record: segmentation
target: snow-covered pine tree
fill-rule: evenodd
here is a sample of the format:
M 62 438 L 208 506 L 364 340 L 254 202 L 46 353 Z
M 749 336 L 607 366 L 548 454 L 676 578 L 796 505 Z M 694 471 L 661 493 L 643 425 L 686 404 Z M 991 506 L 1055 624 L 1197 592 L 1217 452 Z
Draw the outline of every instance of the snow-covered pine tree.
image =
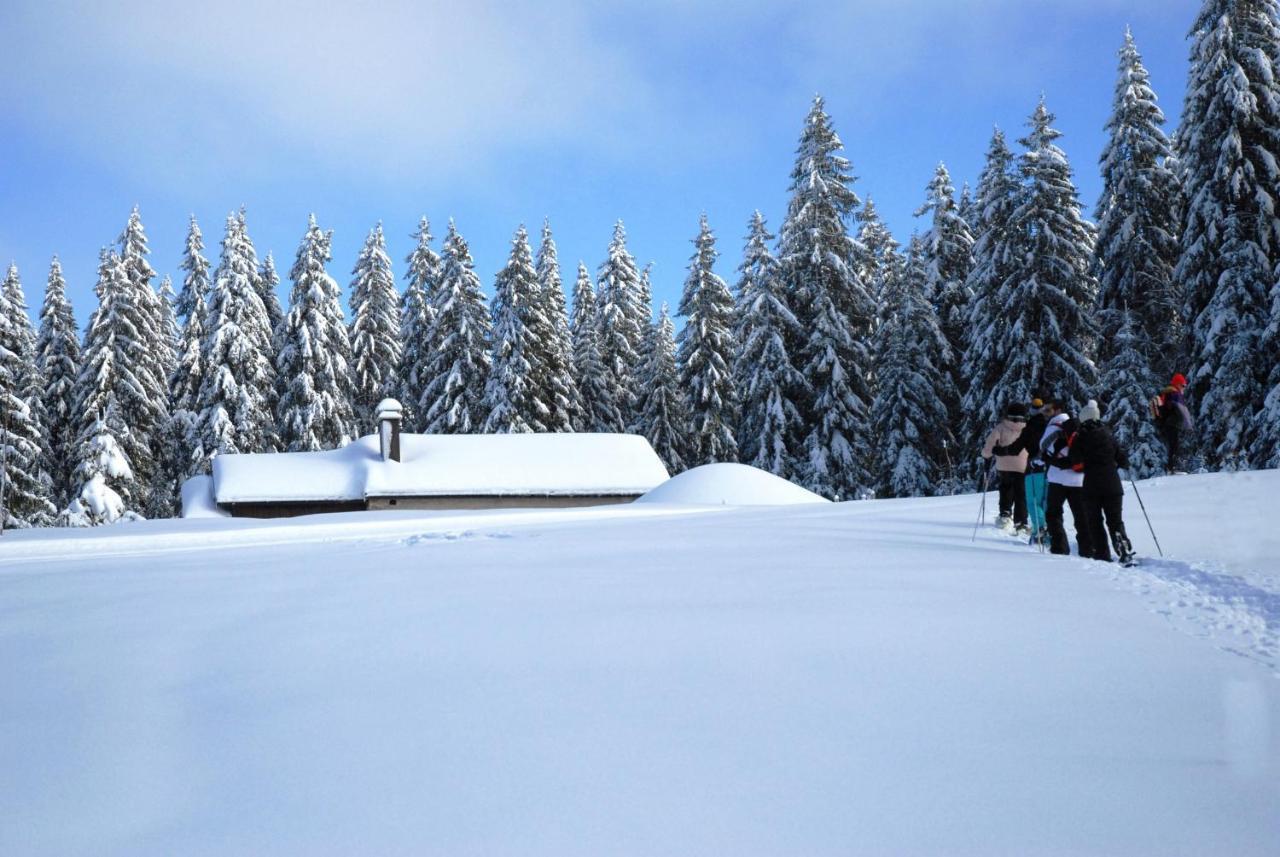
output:
M 643 389 L 641 402 L 642 418 L 639 433 L 647 438 L 672 475 L 686 469 L 687 442 L 691 434 L 687 404 L 680 387 L 677 366 L 674 326 L 665 303 L 661 307 L 659 321 L 651 327 L 650 340 L 646 350 L 648 357 L 643 372 L 646 382 Z
M 543 431 L 550 408 L 540 398 L 530 357 L 535 350 L 533 329 L 547 327 L 545 320 L 534 320 L 540 313 L 537 273 L 534 266 L 526 229 L 522 224 L 514 235 L 508 262 L 496 277 L 492 305 L 492 356 L 485 387 L 483 407 L 486 414 L 482 430 L 489 433 L 522 433 Z
M 879 391 L 872 410 L 877 447 L 880 454 L 878 473 L 879 493 L 883 496 L 900 497 L 938 494 L 947 484 L 947 447 L 951 441 L 946 389 L 951 382 L 944 371 L 946 353 L 950 347 L 931 299 L 934 257 L 928 240 L 915 236 L 910 243 L 904 268 L 899 275 L 888 277 L 884 322 L 878 332 Z
M 139 517 L 129 507 L 129 500 L 120 493 L 120 488 L 134 486 L 136 481 L 127 457 L 117 439 L 129 434 L 116 400 L 111 399 L 103 413 L 87 423 L 78 443 L 77 456 L 79 463 L 74 475 L 79 488 L 66 509 L 58 517 L 58 525 L 87 527 L 113 523 L 118 520 Z
M 138 208 L 135 206 L 119 239 L 121 261 L 132 296 L 130 302 L 133 314 L 132 321 L 141 345 L 134 353 L 134 376 L 141 386 L 134 408 L 120 411 L 134 440 L 124 447 L 141 493 L 138 499 L 139 508 L 146 510 L 150 498 L 146 496 L 154 479 L 159 448 L 158 435 L 168 415 L 168 379 L 175 362 L 172 340 L 166 335 L 164 311 L 157 293 L 151 285 L 156 273 L 148 261 L 150 251 Z
M 695 247 L 678 312 L 687 319 L 678 337 L 678 358 L 680 387 L 689 406 L 689 435 L 687 445 L 687 465 L 694 466 L 716 462 L 735 462 L 739 456 L 735 430 L 738 418 L 737 397 L 733 376 L 735 307 L 726 282 L 712 270 L 717 256 L 714 237 L 705 214 L 700 217 L 699 234 L 692 240 Z
M 1170 144 L 1161 127 L 1165 121 L 1131 32 L 1126 29 L 1112 114 L 1106 126 L 1109 138 L 1101 158 L 1103 188 L 1095 216 L 1098 223 L 1096 258 L 1099 281 L 1099 363 L 1107 362 L 1118 345 L 1117 333 L 1127 311 L 1136 322 L 1136 344 L 1158 376 L 1170 376 L 1180 368 L 1176 362 L 1182 348 L 1181 299 L 1172 275 L 1178 256 L 1178 180 L 1166 163 L 1171 155 Z
M 968 227 L 971 235 L 975 235 L 978 218 L 977 207 L 968 182 L 963 183 L 957 205 L 959 214 Z
M 1184 315 L 1190 335 L 1188 379 L 1191 405 L 1198 408 L 1200 438 L 1208 464 L 1235 470 L 1268 459 L 1266 443 L 1258 444 L 1258 404 L 1264 400 L 1269 362 L 1261 359 L 1261 338 L 1268 322 L 1268 296 L 1280 257 L 1280 238 L 1276 230 L 1277 188 L 1280 183 L 1280 71 L 1276 66 L 1280 42 L 1280 4 L 1274 0 L 1206 0 L 1191 30 L 1191 64 L 1178 141 L 1186 204 L 1179 261 L 1173 277 L 1186 291 Z
M 538 304 L 540 311 L 530 319 L 538 326 L 533 331 L 536 359 L 533 366 L 536 387 L 550 411 L 544 421 L 547 431 L 561 432 L 572 431 L 581 419 L 583 403 L 572 370 L 572 350 L 565 297 L 556 247 L 548 221 L 544 221 L 540 244 L 535 263 L 539 283 Z
M 791 198 L 780 236 L 779 255 L 785 283 L 797 297 L 796 310 L 806 336 L 799 350 L 801 369 L 812 391 L 803 415 L 807 424 L 805 484 L 813 490 L 830 497 L 852 500 L 869 488 L 870 432 L 868 413 L 872 357 L 869 339 L 874 325 L 874 302 L 859 274 L 858 261 L 866 252 L 847 233 L 846 222 L 858 204 L 842 145 L 820 98 L 816 98 L 806 119 L 791 177 Z
M 880 217 L 873 200 L 868 198 L 856 216 L 859 226 L 857 240 L 865 251 L 859 267 L 859 272 L 869 291 L 876 309 L 877 327 L 883 314 L 883 297 L 886 276 L 901 265 L 901 258 L 898 252 L 899 244 Z
M 1156 380 L 1149 367 L 1146 346 L 1132 313 L 1122 306 L 1117 311 L 1119 318 L 1108 352 L 1108 358 L 1102 366 L 1099 398 L 1106 407 L 1104 418 L 1113 430 L 1118 446 L 1127 452 L 1130 464 L 1129 473 L 1137 479 L 1162 474 L 1167 460 L 1167 455 L 1148 412 L 1151 390 L 1156 389 Z
M 381 400 L 395 397 L 401 388 L 398 371 L 402 356 L 400 307 L 389 255 L 386 251 L 382 226 L 379 222 L 370 232 L 355 264 L 351 286 L 350 305 L 352 316 L 349 332 L 352 361 L 353 403 L 360 435 L 376 431 L 375 410 Z
M 256 286 L 257 274 L 256 259 L 241 220 L 233 213 L 227 219 L 220 261 L 211 290 L 204 325 L 205 338 L 201 357 L 204 368 L 197 400 L 200 445 L 205 456 L 223 453 L 258 452 L 275 448 L 276 438 L 273 410 L 275 374 L 271 360 L 274 352 L 269 318 Z
M 175 297 L 170 278 L 166 274 L 156 295 L 161 331 L 163 362 L 159 368 L 165 372 L 166 410 L 155 430 L 153 438 L 155 467 L 144 512 L 147 518 L 161 518 L 174 517 L 180 513 L 180 493 L 182 483 L 191 473 L 194 416 L 189 413 L 176 414 L 173 408 L 171 381 L 178 371 L 178 356 L 183 344 L 174 309 Z
M 618 432 L 624 430 L 623 418 L 617 406 L 616 397 L 600 352 L 598 309 L 594 289 L 586 265 L 580 262 L 574 289 L 572 331 L 574 379 L 582 397 L 582 411 L 575 429 L 586 432 Z
M 1004 343 L 996 350 L 1003 360 L 995 391 L 1006 401 L 1029 401 L 1033 390 L 1049 390 L 1073 403 L 1088 400 L 1098 377 L 1091 355 L 1097 331 L 1092 316 L 1099 288 L 1093 274 L 1094 229 L 1083 217 L 1066 154 L 1053 142 L 1062 135 L 1051 126 L 1054 118 L 1041 99 L 1029 122 L 1030 134 L 1020 142 L 1027 148 L 1019 163 L 1025 189 L 1011 220 L 1012 253 L 1010 274 L 999 290 L 998 302 L 1007 319 Z
M 923 261 L 927 275 L 924 295 L 932 302 L 948 346 L 945 353 L 936 356 L 948 360 L 941 368 L 946 376 L 949 396 L 944 402 L 950 425 L 957 425 L 963 415 L 959 392 L 963 375 L 954 355 L 961 354 L 967 343 L 968 319 L 971 297 L 967 282 L 973 267 L 973 237 L 954 199 L 954 188 L 945 165 L 940 163 L 928 188 L 925 204 L 916 212 L 917 217 L 932 214 L 931 226 L 922 240 Z
M 202 292 L 193 290 L 190 302 L 185 304 L 190 311 L 183 327 L 175 360 L 175 366 L 169 380 L 171 410 L 185 410 L 194 414 L 199 410 L 199 391 L 204 381 L 203 351 L 205 338 L 205 323 L 208 311 Z
M 290 273 L 292 284 L 289 310 L 280 326 L 278 368 L 280 387 L 277 416 L 281 445 L 288 451 L 311 451 L 341 447 L 357 433 L 352 403 L 351 351 L 337 283 L 324 267 L 331 258 L 332 232 L 322 232 L 311 214 Z
M 136 292 L 119 255 L 106 249 L 101 252 L 95 291 L 99 301 L 86 330 L 80 368 L 76 383 L 74 414 L 76 421 L 76 467 L 70 493 L 79 498 L 90 483 L 90 498 L 98 495 L 100 482 L 112 492 L 124 511 L 142 509 L 146 501 L 146 483 L 139 483 L 128 461 L 133 455 L 149 457 L 152 451 L 143 446 L 150 441 L 125 424 L 124 416 L 143 406 L 145 386 L 138 375 L 146 363 L 138 353 L 150 344 L 141 339 L 137 322 Z M 122 459 L 126 466 L 99 466 L 104 449 L 110 452 L 111 463 Z
M 72 490 L 72 477 L 76 464 L 75 386 L 80 364 L 80 346 L 77 327 L 70 302 L 66 296 L 66 286 L 59 259 L 56 255 L 51 262 L 40 318 L 40 327 L 36 342 L 35 365 L 43 384 L 42 398 L 48 454 L 47 467 L 51 481 L 51 499 L 57 508 L 64 508 L 69 501 Z
M 424 432 L 443 434 L 473 433 L 480 431 L 487 414 L 484 404 L 486 383 L 490 366 L 490 323 L 479 281 L 468 246 L 451 219 L 444 242 L 439 282 L 431 301 L 434 317 L 428 337 L 434 348 L 423 375 L 424 389 L 419 405 Z
M 982 472 L 985 463 L 978 453 L 984 437 L 1005 406 L 1004 393 L 997 387 L 1008 355 L 1002 351 L 1008 338 L 1009 308 L 1000 291 L 1012 270 L 1015 237 L 1011 225 L 1013 213 L 1021 201 L 1022 190 L 1013 172 L 1014 157 L 1007 145 L 1003 132 L 997 128 L 993 133 L 977 189 L 974 206 L 977 225 L 973 254 L 974 264 L 967 281 L 970 297 L 965 350 L 960 360 L 963 418 L 957 439 L 959 475 L 971 477 Z
M 427 366 L 435 351 L 434 344 L 428 339 L 434 320 L 434 310 L 432 306 L 440 272 L 441 258 L 431 247 L 432 237 L 428 220 L 424 215 L 414 235 L 415 247 L 407 258 L 406 286 L 401 305 L 401 333 L 402 351 L 399 377 L 401 386 L 398 397 L 405 411 L 405 425 L 418 432 L 424 429 L 419 406 L 425 387 Z
M 648 347 L 654 341 L 653 336 L 655 324 L 653 317 L 653 301 L 651 277 L 653 263 L 649 262 L 641 269 L 636 307 L 640 310 L 637 315 L 637 325 L 641 332 L 641 341 L 638 352 L 640 366 L 647 365 L 648 357 Z M 642 387 L 645 380 L 642 375 L 638 375 L 638 382 Z
M 1259 434 L 1255 441 L 1254 460 L 1256 466 L 1264 468 L 1280 468 L 1280 278 L 1271 290 L 1271 308 L 1269 324 L 1264 331 L 1261 351 L 1263 360 L 1272 367 L 1267 383 L 1268 392 L 1256 418 L 1259 424 Z
M 209 272 L 210 264 L 203 253 L 204 249 L 203 237 L 195 216 L 191 214 L 182 260 L 179 267 L 184 272 L 183 283 L 174 306 L 176 314 L 185 325 L 191 317 L 198 303 L 203 306 L 206 302 L 210 287 Z
M 751 218 L 737 290 L 736 337 L 738 350 L 734 364 L 740 407 L 737 435 L 740 461 L 790 480 L 803 472 L 805 428 L 800 407 L 806 396 L 806 382 L 792 360 L 791 347 L 802 340 L 802 329 L 790 305 L 792 297 L 784 288 L 779 264 L 768 248 L 773 239 L 759 210 Z
M 277 292 L 281 280 L 275 266 L 273 254 L 269 252 L 258 269 L 256 282 L 267 313 L 268 320 L 274 337 L 275 333 L 279 328 L 284 314 Z
M 50 478 L 46 468 L 49 455 L 45 442 L 44 427 L 43 381 L 36 362 L 36 336 L 29 317 L 17 267 L 11 263 L 0 291 L 0 407 L 4 410 L 0 423 L 0 479 L 3 483 L 1 514 L 6 527 L 44 526 L 52 522 L 55 509 L 51 500 Z
M 599 328 L 599 345 L 608 383 L 623 419 L 621 430 L 636 423 L 639 387 L 637 373 L 647 319 L 640 304 L 640 274 L 634 258 L 627 249 L 625 228 L 619 220 L 615 225 L 607 257 L 597 273 L 596 311 Z

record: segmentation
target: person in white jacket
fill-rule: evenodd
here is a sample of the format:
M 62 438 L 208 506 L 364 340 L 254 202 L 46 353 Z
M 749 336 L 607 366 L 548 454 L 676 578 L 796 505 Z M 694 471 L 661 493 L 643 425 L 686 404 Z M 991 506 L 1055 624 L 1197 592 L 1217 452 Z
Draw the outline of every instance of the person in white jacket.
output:
M 1076 422 L 1070 416 L 1063 401 L 1055 400 L 1048 405 L 1049 422 L 1041 442 L 1041 456 L 1048 465 L 1048 491 L 1045 516 L 1050 538 L 1050 551 L 1055 554 L 1070 554 L 1070 546 L 1064 524 L 1064 504 L 1070 506 L 1077 540 L 1078 555 L 1088 557 L 1093 555 L 1087 522 L 1083 491 L 1084 474 L 1074 469 L 1070 459 L 1070 444 L 1076 429 Z

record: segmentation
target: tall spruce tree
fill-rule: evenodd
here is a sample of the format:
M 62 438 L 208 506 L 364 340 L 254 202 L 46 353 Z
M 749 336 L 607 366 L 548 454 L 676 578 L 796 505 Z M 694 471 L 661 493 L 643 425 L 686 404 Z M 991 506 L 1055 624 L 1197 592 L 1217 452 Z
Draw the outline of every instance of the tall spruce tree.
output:
M 70 491 L 76 498 L 88 491 L 83 500 L 88 503 L 109 489 L 120 505 L 120 513 L 145 508 L 147 483 L 138 481 L 130 463 L 132 457 L 150 457 L 152 451 L 143 447 L 149 440 L 125 424 L 125 416 L 144 406 L 145 386 L 139 377 L 146 364 L 140 353 L 151 345 L 141 337 L 135 293 L 119 254 L 105 249 L 101 253 L 95 292 L 99 303 L 90 318 L 85 334 L 82 359 L 75 389 L 76 442 L 75 449 L 76 466 Z M 109 452 L 110 466 L 101 463 Z
M 441 258 L 431 247 L 432 239 L 428 219 L 423 216 L 414 235 L 415 247 L 406 260 L 407 268 L 405 276 L 407 283 L 401 305 L 401 335 L 402 349 L 399 373 L 400 386 L 399 399 L 406 411 L 406 424 L 421 432 L 424 427 L 419 404 L 424 392 L 428 364 L 436 349 L 429 338 L 434 320 L 433 300 L 440 274 Z
M 1112 114 L 1106 126 L 1109 138 L 1100 160 L 1104 185 L 1095 216 L 1098 223 L 1096 257 L 1099 281 L 1100 363 L 1109 360 L 1118 343 L 1117 335 L 1126 312 L 1135 318 L 1138 349 L 1160 376 L 1176 372 L 1182 334 L 1180 315 L 1182 301 L 1172 274 L 1178 255 L 1179 211 L 1177 178 L 1167 163 L 1171 155 L 1170 144 L 1161 127 L 1165 120 L 1131 33 L 1125 32 Z
M 877 326 L 883 314 L 885 283 L 886 277 L 900 265 L 902 261 L 898 252 L 899 244 L 882 220 L 873 201 L 869 198 L 856 215 L 859 225 L 857 240 L 864 250 L 859 272 L 869 291 L 876 309 L 876 322 Z
M 140 386 L 133 408 L 121 412 L 135 441 L 125 447 L 141 494 L 137 499 L 139 509 L 146 512 L 150 499 L 148 493 L 154 480 L 160 448 L 159 436 L 168 417 L 168 378 L 175 361 L 174 344 L 167 334 L 165 314 L 161 301 L 151 284 L 156 274 L 148 259 L 150 250 L 138 209 L 135 205 L 119 240 L 121 262 L 132 297 L 133 323 L 140 341 L 146 344 L 134 352 L 134 375 Z
M 1100 385 L 1102 400 L 1106 407 L 1105 418 L 1112 429 L 1118 446 L 1126 451 L 1130 465 L 1129 472 L 1136 479 L 1164 473 L 1167 455 L 1148 411 L 1148 403 L 1156 380 L 1149 367 L 1145 342 L 1132 313 L 1122 306 L 1118 311 L 1119 319 L 1108 352 L 1108 357 L 1102 365 Z
M 49 455 L 45 438 L 43 379 L 36 362 L 36 337 L 27 309 L 18 269 L 11 263 L 0 291 L 0 405 L 3 409 L 3 418 L 0 422 L 0 477 L 3 481 L 2 508 L 0 512 L 6 527 L 44 526 L 52 522 L 55 509 L 51 500 L 51 480 L 46 468 Z
M 48 451 L 47 468 L 51 481 L 51 498 L 57 508 L 64 508 L 70 500 L 73 489 L 72 477 L 77 463 L 75 452 L 76 434 L 75 389 L 80 363 L 80 346 L 77 327 L 70 302 L 66 296 L 66 286 L 59 259 L 56 255 L 51 263 L 40 316 L 40 325 L 35 348 L 35 365 L 43 384 L 42 398 Z
M 486 414 L 483 431 L 495 433 L 522 433 L 543 431 L 550 410 L 542 399 L 532 359 L 535 351 L 534 331 L 548 327 L 540 318 L 539 285 L 526 229 L 522 224 L 514 235 L 508 262 L 496 277 L 492 305 L 492 354 L 489 372 L 486 380 L 483 407 Z
M 639 391 L 637 374 L 647 321 L 641 302 L 641 278 L 634 258 L 627 249 L 625 228 L 619 220 L 615 225 L 606 260 L 600 265 L 597 275 L 596 310 L 599 327 L 599 345 L 609 387 L 614 391 L 615 401 L 623 420 L 620 431 L 636 423 Z
M 272 332 L 267 311 L 258 292 L 256 259 L 242 219 L 231 213 L 227 219 L 219 266 L 215 273 L 204 324 L 205 337 L 201 358 L 204 369 L 197 398 L 199 443 L 205 457 L 221 453 L 263 452 L 274 449 L 277 441 L 272 408 L 275 399 Z
M 791 197 L 778 244 L 785 282 L 797 297 L 797 315 L 807 336 L 799 349 L 802 371 L 812 391 L 804 415 L 807 426 L 805 484 L 818 493 L 842 499 L 856 498 L 868 490 L 870 449 L 868 412 L 872 357 L 869 338 L 874 324 L 874 302 L 857 268 L 866 251 L 848 234 L 846 223 L 859 202 L 851 187 L 850 163 L 839 153 L 844 149 L 820 98 L 816 98 L 806 119 L 791 177 Z
M 281 443 L 287 451 L 307 451 L 336 448 L 346 443 L 356 433 L 356 421 L 352 406 L 353 392 L 351 348 L 343 315 L 338 284 L 324 267 L 331 259 L 332 232 L 322 232 L 312 214 L 290 273 L 292 284 L 289 310 L 280 327 L 278 369 L 281 387 L 276 413 Z
M 998 303 L 1008 319 L 1003 341 L 997 348 L 1002 370 L 994 392 L 1006 401 L 1029 401 L 1032 391 L 1051 390 L 1068 401 L 1083 402 L 1090 398 L 1098 375 L 1090 357 L 1097 332 L 1091 314 L 1097 298 L 1097 282 L 1093 275 L 1094 230 L 1083 217 L 1067 157 L 1053 142 L 1062 135 L 1051 126 L 1054 118 L 1041 99 L 1029 122 L 1030 134 L 1020 142 L 1026 149 L 1019 164 L 1024 186 L 1021 202 L 1011 215 L 1011 269 L 998 294 Z
M 678 337 L 679 383 L 689 407 L 688 465 L 693 466 L 716 462 L 734 462 L 739 457 L 735 430 L 738 417 L 737 398 L 733 375 L 735 307 L 726 282 L 712 270 L 718 254 L 713 234 L 705 214 L 700 217 L 699 235 L 692 240 L 695 246 L 679 309 L 686 322 Z
M 1233 469 L 1268 460 L 1267 444 L 1259 440 L 1258 404 L 1263 401 L 1270 363 L 1260 357 L 1268 315 L 1267 299 L 1280 261 L 1280 236 L 1275 215 L 1280 172 L 1280 71 L 1276 66 L 1280 43 L 1280 4 L 1272 0 L 1206 0 L 1191 30 L 1191 65 L 1178 141 L 1186 204 L 1179 261 L 1173 278 L 1186 290 L 1184 314 L 1191 335 L 1186 374 L 1191 381 L 1190 400 L 1198 409 L 1200 438 L 1208 465 Z
M 479 281 L 467 244 L 451 220 L 443 246 L 440 280 L 431 302 L 434 318 L 428 338 L 435 348 L 424 373 L 425 385 L 419 405 L 425 432 L 444 434 L 471 433 L 480 431 L 487 414 L 485 407 L 485 388 L 490 366 L 490 323 Z
M 932 267 L 936 258 L 928 240 L 913 236 L 902 272 L 887 278 L 886 311 L 878 335 L 879 390 L 873 409 L 875 433 L 879 455 L 879 493 L 891 497 L 923 496 L 942 492 L 946 482 L 947 444 L 951 442 L 946 401 L 952 397 L 945 394 L 950 382 L 945 370 L 950 347 L 930 297 L 936 284 Z
M 652 326 L 646 351 L 648 360 L 642 370 L 647 383 L 643 387 L 641 403 L 642 419 L 639 433 L 646 437 L 671 474 L 678 473 L 686 469 L 686 444 L 691 435 L 687 403 L 681 389 L 678 375 L 674 327 L 664 302 L 657 324 Z
M 940 367 L 946 376 L 949 395 L 944 401 L 950 425 L 958 424 L 963 414 L 959 391 L 962 379 L 961 368 L 954 356 L 961 354 L 967 343 L 968 319 L 971 297 L 967 281 L 973 266 L 973 237 L 954 199 L 954 188 L 945 165 L 939 164 L 928 188 L 925 204 L 916 212 L 917 216 L 932 215 L 931 227 L 922 240 L 923 262 L 926 274 L 925 295 L 932 302 L 949 348 L 935 356 L 948 361 Z
M 962 382 L 965 387 L 962 403 L 963 418 L 958 439 L 962 475 L 973 476 L 980 473 L 984 464 L 978 452 L 989 427 L 1002 412 L 1004 397 L 999 385 L 1007 355 L 1002 351 L 1008 338 L 1009 308 L 1000 292 L 1013 268 L 1016 236 L 1012 229 L 1013 214 L 1021 200 L 1022 191 L 1013 171 L 1014 158 L 1001 131 L 997 128 L 993 133 L 975 197 L 977 227 L 973 254 L 974 264 L 967 281 L 970 300 L 967 324 L 966 347 L 960 359 Z
M 572 370 L 572 350 L 566 305 L 557 250 L 549 223 L 544 220 L 535 266 L 538 278 L 538 311 L 531 319 L 536 326 L 533 330 L 534 353 L 533 370 L 535 385 L 549 410 L 544 422 L 546 430 L 557 432 L 573 431 L 581 419 L 582 401 Z
M 284 314 L 277 292 L 281 280 L 275 266 L 273 254 L 269 252 L 258 268 L 257 281 L 260 296 L 263 300 L 273 337 L 280 327 Z
M 376 431 L 375 410 L 380 400 L 396 397 L 401 388 L 398 372 L 402 357 L 401 326 L 399 299 L 389 257 L 386 251 L 382 226 L 379 222 L 370 232 L 355 264 L 351 286 L 350 305 L 352 314 L 349 335 L 352 363 L 353 403 L 360 435 Z
M 192 473 L 192 452 L 195 442 L 194 414 L 174 411 L 171 382 L 178 370 L 178 358 L 183 344 L 174 308 L 175 296 L 170 279 L 166 274 L 156 295 L 161 332 L 163 359 L 159 368 L 163 373 L 166 409 L 153 435 L 154 453 L 154 470 L 149 487 L 149 495 L 144 511 L 147 518 L 162 518 L 173 517 L 180 513 L 180 495 L 182 482 Z
M 737 355 L 734 363 L 740 410 L 737 434 L 741 461 L 789 480 L 803 472 L 805 427 L 800 409 L 807 393 L 805 380 L 795 365 L 791 348 L 803 339 L 801 325 L 791 307 L 792 297 L 784 287 L 779 264 L 768 248 L 774 237 L 768 232 L 763 215 L 757 210 L 751 220 L 737 290 Z
M 595 292 L 586 265 L 580 262 L 574 289 L 572 331 L 574 378 L 582 397 L 582 411 L 575 429 L 587 432 L 617 432 L 623 430 L 623 419 L 601 355 L 599 334 L 600 328 Z
M 204 248 L 203 237 L 195 216 L 191 214 L 182 260 L 179 266 L 184 273 L 183 284 L 174 306 L 176 313 L 185 325 L 197 310 L 197 305 L 205 307 L 210 289 L 209 269 L 211 265 L 203 254 Z

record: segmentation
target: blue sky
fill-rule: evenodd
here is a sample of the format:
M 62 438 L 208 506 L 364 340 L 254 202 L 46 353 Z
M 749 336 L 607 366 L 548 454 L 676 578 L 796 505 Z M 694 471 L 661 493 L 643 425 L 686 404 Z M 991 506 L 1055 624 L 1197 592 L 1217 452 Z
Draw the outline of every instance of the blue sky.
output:
M 1199 0 L 864 0 L 844 3 L 684 2 L 665 0 L 498 2 L 263 3 L 240 0 L 198 5 L 132 0 L 107 3 L 7 0 L 0 8 L 5 51 L 0 128 L 0 260 L 18 262 L 30 303 L 38 306 L 52 253 L 61 255 L 78 318 L 87 318 L 98 248 L 117 237 L 133 204 L 140 205 L 158 271 L 176 276 L 189 213 L 199 217 L 213 261 L 227 212 L 244 204 L 260 256 L 272 249 L 282 273 L 289 269 L 310 212 L 335 233 L 332 273 L 345 287 L 359 247 L 373 223 L 383 220 L 399 278 L 418 217 L 426 213 L 439 236 L 452 216 L 469 242 L 486 287 L 505 259 L 516 225 L 551 219 L 569 281 L 578 258 L 597 268 L 617 218 L 624 219 L 636 258 L 654 262 L 655 297 L 676 304 L 702 211 L 721 239 L 719 273 L 733 282 L 750 213 L 758 207 L 777 231 L 800 124 L 815 93 L 823 94 L 859 179 L 854 190 L 873 199 L 900 239 L 921 224 L 911 217 L 938 162 L 945 161 L 957 182 L 975 180 L 994 124 L 1016 138 L 1042 92 L 1056 115 L 1089 213 L 1099 186 L 1097 167 L 1124 27 L 1131 24 L 1173 127 L 1186 77 L 1187 32 Z

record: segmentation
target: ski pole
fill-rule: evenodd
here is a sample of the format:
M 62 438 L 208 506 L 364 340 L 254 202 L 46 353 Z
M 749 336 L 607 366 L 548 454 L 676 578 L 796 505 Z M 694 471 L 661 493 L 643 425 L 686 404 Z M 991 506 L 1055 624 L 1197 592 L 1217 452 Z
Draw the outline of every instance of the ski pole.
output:
M 985 516 L 985 505 L 991 471 L 989 468 L 984 470 L 984 475 L 979 514 L 973 533 L 971 542 L 976 542 L 976 536 L 979 528 Z
M 1163 558 L 1163 552 L 1140 494 L 1130 471 L 1129 474 L 1129 480 L 1144 516 L 1160 556 Z

